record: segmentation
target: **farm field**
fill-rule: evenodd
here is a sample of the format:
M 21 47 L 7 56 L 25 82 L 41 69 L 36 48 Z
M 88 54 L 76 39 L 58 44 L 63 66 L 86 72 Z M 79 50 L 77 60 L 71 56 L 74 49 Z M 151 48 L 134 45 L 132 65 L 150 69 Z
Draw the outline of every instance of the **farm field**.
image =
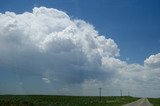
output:
M 121 106 L 121 105 L 129 103 L 139 99 L 139 98 L 132 97 L 126 96 L 121 97 L 115 96 L 106 96 L 99 98 L 101 97 L 95 96 L 60 96 L 42 95 L 1 95 L 0 98 L 0 106 Z M 155 102 L 155 101 L 151 99 L 151 101 Z M 157 106 L 159 105 L 154 105 Z

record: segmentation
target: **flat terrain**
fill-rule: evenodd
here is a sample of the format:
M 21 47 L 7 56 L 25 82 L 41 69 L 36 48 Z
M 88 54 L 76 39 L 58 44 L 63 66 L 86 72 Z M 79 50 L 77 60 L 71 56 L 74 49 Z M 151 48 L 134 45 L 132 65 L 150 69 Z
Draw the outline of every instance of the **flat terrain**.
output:
M 0 106 L 122 106 L 122 105 L 136 101 L 141 98 L 138 98 L 126 96 L 121 97 L 117 96 L 109 96 L 101 97 L 101 98 L 97 96 L 61 96 L 37 95 L 0 95 Z M 150 98 L 149 100 L 151 99 L 151 103 L 154 104 L 154 103 L 157 104 L 153 106 L 160 106 L 160 103 L 156 101 L 160 100 L 160 99 L 157 99 L 157 100 Z
M 113 96 L 107 97 L 101 97 L 101 98 L 97 96 L 60 96 L 38 95 L 2 95 L 4 96 L 0 96 L 0 106 L 33 106 L 121 106 L 122 104 L 126 104 L 137 100 L 140 98 L 126 97 L 128 96 L 122 97 L 118 97 Z
M 149 102 L 151 103 L 155 106 L 160 106 L 160 98 L 148 98 Z
M 153 106 L 148 100 L 147 98 L 142 98 L 134 102 L 124 105 L 122 106 Z

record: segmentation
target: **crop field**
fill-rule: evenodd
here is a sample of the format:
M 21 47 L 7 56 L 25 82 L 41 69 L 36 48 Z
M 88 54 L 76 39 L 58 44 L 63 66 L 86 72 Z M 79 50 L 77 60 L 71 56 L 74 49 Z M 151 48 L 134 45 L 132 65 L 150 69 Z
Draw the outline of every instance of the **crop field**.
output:
M 127 96 L 120 97 L 116 96 L 110 96 L 104 97 L 106 96 L 99 98 L 101 97 L 95 96 L 58 96 L 40 95 L 1 95 L 0 98 L 0 106 L 120 106 L 122 105 L 136 100 L 140 98 L 136 98 Z

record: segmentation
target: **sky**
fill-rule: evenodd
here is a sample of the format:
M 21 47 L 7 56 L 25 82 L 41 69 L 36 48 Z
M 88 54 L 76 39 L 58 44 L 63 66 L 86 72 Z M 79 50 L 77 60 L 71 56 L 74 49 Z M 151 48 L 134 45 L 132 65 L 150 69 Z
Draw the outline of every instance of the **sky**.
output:
M 0 82 L 0 94 L 45 94 L 80 95 L 98 95 L 98 87 L 102 87 L 103 95 L 120 95 L 120 90 L 121 88 L 126 96 L 129 91 L 132 96 L 155 97 L 159 97 L 160 93 L 160 36 L 160 1 L 158 0 L 150 1 L 152 0 L 120 0 L 100 0 L 96 1 L 90 0 L 23 0 L 16 0 L 12 1 L 8 0 L 0 0 Z

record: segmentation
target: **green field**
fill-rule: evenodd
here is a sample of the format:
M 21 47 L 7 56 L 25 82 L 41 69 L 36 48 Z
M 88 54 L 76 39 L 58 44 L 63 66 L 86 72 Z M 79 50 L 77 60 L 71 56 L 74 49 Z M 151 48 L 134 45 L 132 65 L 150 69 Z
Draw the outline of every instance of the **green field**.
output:
M 105 97 L 100 97 L 102 98 L 95 96 L 56 96 L 34 95 L 1 95 L 0 98 L 0 106 L 122 106 L 120 105 L 125 104 L 136 100 L 140 98 L 135 98 L 126 96 L 122 97 L 115 96 Z
M 1 95 L 0 98 L 0 106 L 120 106 L 124 104 L 125 104 L 138 100 L 139 98 L 132 97 L 126 96 L 120 97 L 116 96 L 112 96 L 102 97 L 101 98 L 96 96 L 57 96 L 39 95 Z M 155 106 L 160 106 L 160 98 L 149 98 L 148 100 Z
M 160 106 L 160 98 L 148 98 L 148 99 L 150 102 L 151 103 L 155 106 Z

